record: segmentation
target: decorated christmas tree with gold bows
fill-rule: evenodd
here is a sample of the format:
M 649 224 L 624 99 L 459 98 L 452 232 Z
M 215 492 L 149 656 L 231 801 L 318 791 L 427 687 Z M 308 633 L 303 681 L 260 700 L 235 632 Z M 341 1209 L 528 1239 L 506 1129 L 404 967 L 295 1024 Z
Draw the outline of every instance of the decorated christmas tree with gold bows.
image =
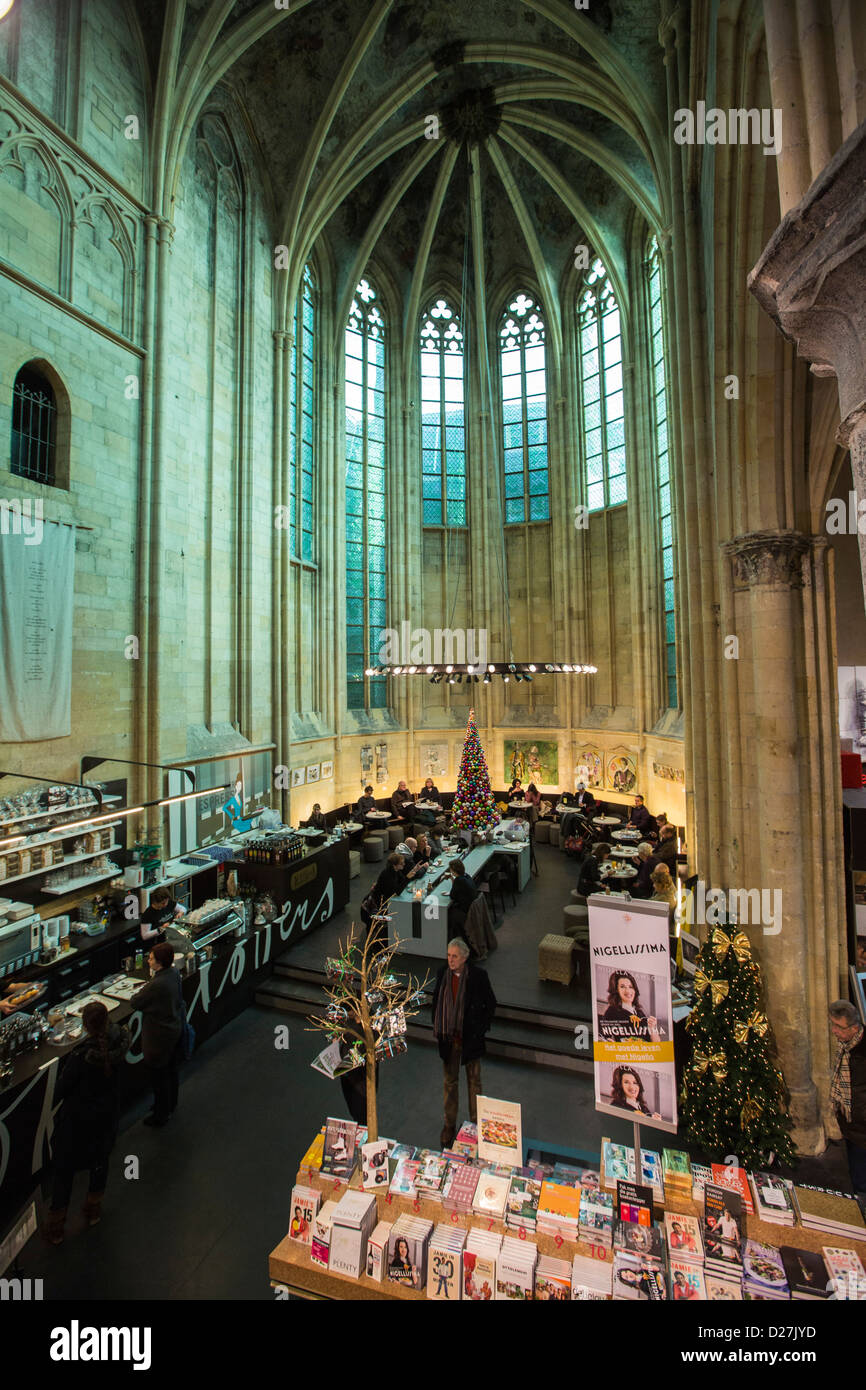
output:
M 686 1137 L 721 1162 L 735 1154 L 741 1167 L 767 1168 L 776 1160 L 789 1165 L 795 1158 L 786 1103 L 787 1092 L 783 1076 L 777 1064 L 769 1022 L 763 1010 L 760 967 L 754 959 L 747 934 L 733 926 L 726 929 L 716 926 L 698 958 L 695 980 L 696 1004 L 687 1024 L 693 1051 L 685 1070 L 680 1099 L 680 1121 Z

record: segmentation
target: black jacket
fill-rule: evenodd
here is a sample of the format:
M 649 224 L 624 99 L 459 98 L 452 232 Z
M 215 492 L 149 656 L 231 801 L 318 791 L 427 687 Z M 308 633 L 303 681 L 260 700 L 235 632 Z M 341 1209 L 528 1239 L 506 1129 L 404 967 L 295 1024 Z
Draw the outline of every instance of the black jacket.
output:
M 393 896 L 401 894 L 409 882 L 406 873 L 401 870 L 396 869 L 390 865 L 386 865 L 378 877 L 371 891 L 380 906 Z
M 641 898 L 647 898 L 651 897 L 653 890 L 651 875 L 659 862 L 653 853 L 644 860 L 640 861 L 637 875 L 631 882 L 629 890 L 632 897 Z
M 633 806 L 630 811 L 628 823 L 631 827 L 638 829 L 643 834 L 654 833 L 657 828 L 657 824 L 654 818 L 645 806 Z
M 107 1157 L 115 1141 L 119 1119 L 119 1075 L 129 1043 L 127 1030 L 109 1023 L 107 1033 L 107 1058 L 109 1073 L 105 1072 L 106 1055 L 93 1040 L 88 1040 L 68 1057 L 58 1079 L 56 1094 L 61 1103 L 54 1125 L 53 1148 L 55 1163 L 77 1169 L 93 1166 Z
M 489 979 L 485 971 L 467 960 L 465 967 L 468 973 L 466 984 L 461 1051 L 461 1063 L 471 1062 L 485 1054 L 485 1036 L 491 1025 L 497 1004 Z M 448 987 L 451 971 L 447 964 L 438 971 L 433 998 L 433 1018 L 435 1022 L 439 994 L 443 986 Z M 442 1060 L 448 1060 L 451 1048 L 451 1039 L 436 1038 Z
M 666 864 L 674 878 L 676 877 L 675 869 L 677 853 L 677 844 L 676 835 L 660 841 L 653 854 L 658 862 Z
M 142 1011 L 142 1046 L 143 1060 L 147 1065 L 161 1067 L 169 1064 L 181 1034 L 181 983 L 179 974 L 174 967 L 158 970 L 154 978 L 133 998 L 133 1006 Z
M 598 889 L 600 885 L 600 875 L 599 862 L 593 852 L 586 852 L 578 864 L 578 871 L 577 892 L 583 896 L 587 897 Z
M 376 802 L 374 797 L 362 796 L 356 804 L 355 813 L 362 819 L 366 816 L 368 812 L 376 809 Z
M 860 1041 L 850 1052 L 851 1097 L 851 1120 L 846 1120 L 842 1114 L 837 1111 L 837 1120 L 843 1136 L 853 1144 L 861 1148 L 866 1148 L 866 1031 Z
M 464 873 L 452 880 L 450 895 L 450 903 L 460 911 L 466 913 L 473 902 L 477 897 L 480 891 L 478 887 L 470 876 Z

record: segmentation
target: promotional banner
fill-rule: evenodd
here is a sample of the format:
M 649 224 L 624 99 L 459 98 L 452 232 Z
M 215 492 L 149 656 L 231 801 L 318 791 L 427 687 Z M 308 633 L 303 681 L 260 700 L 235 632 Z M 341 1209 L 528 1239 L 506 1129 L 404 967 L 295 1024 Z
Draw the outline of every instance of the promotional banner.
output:
M 677 1129 L 676 1093 L 667 904 L 635 901 L 600 895 L 588 898 L 596 1109 L 607 1115 L 634 1120 L 672 1133 Z

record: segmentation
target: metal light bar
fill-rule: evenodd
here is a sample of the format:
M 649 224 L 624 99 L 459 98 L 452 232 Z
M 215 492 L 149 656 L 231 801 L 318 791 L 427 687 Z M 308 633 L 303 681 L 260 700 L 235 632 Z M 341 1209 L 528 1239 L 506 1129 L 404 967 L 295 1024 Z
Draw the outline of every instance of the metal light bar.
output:
M 226 786 L 222 786 L 185 794 L 178 795 L 164 799 L 156 804 L 161 807 L 203 797 L 211 794 L 215 792 L 225 792 L 229 788 Z

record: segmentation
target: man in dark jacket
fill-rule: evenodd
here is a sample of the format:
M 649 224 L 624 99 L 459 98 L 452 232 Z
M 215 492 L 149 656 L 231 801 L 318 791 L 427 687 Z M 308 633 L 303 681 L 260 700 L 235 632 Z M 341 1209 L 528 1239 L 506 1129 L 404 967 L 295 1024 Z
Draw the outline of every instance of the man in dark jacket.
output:
M 178 1097 L 177 1053 L 182 1029 L 182 997 L 180 976 L 173 966 L 174 949 L 168 942 L 155 946 L 147 959 L 155 973 L 153 978 L 134 998 L 134 1007 L 142 1012 L 142 1052 L 145 1065 L 150 1073 L 154 1097 L 154 1109 L 143 1123 L 155 1127 L 163 1127 L 176 1108 Z
M 628 825 L 638 830 L 645 836 L 656 833 L 656 821 L 646 807 L 642 796 L 636 795 L 634 799 L 634 805 L 629 813 Z
M 637 847 L 637 851 L 639 863 L 637 875 L 631 882 L 629 891 L 633 898 L 651 898 L 654 889 L 651 878 L 652 871 L 657 867 L 658 861 L 653 852 L 652 846 L 647 842 L 641 842 Z
M 469 963 L 469 950 L 463 939 L 455 938 L 447 944 L 447 964 L 438 971 L 433 1000 L 433 1026 L 443 1064 L 444 1125 L 439 1139 L 443 1148 L 452 1143 L 456 1132 L 459 1100 L 459 1073 L 461 1064 L 465 1067 L 469 1098 L 469 1115 L 473 1123 L 477 1118 L 477 1097 L 481 1089 L 480 1057 L 485 1053 L 485 1035 L 489 1029 L 496 1009 L 496 999 L 485 970 Z
M 677 855 L 676 834 L 676 827 L 667 824 L 661 831 L 658 845 L 655 851 L 655 856 L 658 862 L 666 865 L 674 879 L 676 876 L 676 859 Z
M 480 890 L 471 876 L 466 873 L 463 861 L 459 859 L 453 859 L 448 870 L 452 879 L 449 897 L 449 912 L 448 919 L 449 931 L 456 936 L 463 928 L 470 907 L 479 894 Z
M 829 1006 L 830 1024 L 837 1046 L 834 1069 L 830 1090 L 830 1100 L 846 1145 L 852 1189 L 860 1197 L 866 1197 L 866 1034 L 855 1007 L 849 1001 L 837 1000 Z

